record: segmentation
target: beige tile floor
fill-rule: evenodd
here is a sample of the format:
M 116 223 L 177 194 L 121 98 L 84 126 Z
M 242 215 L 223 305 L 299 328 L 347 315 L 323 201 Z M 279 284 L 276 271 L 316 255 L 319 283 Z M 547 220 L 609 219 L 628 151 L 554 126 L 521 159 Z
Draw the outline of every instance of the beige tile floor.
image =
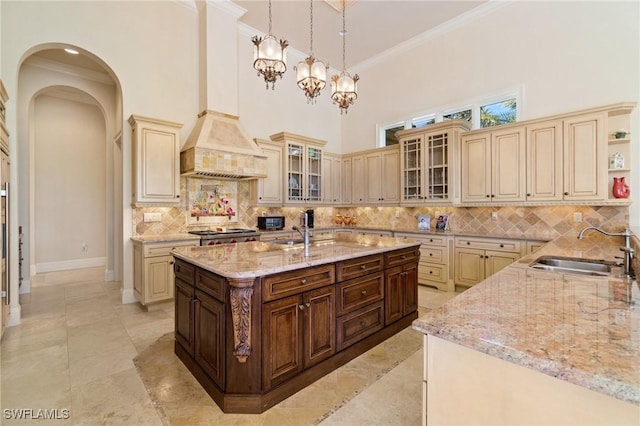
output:
M 260 415 L 243 415 L 223 414 L 172 353 L 173 305 L 169 302 L 147 313 L 136 304 L 121 305 L 119 282 L 104 282 L 100 268 L 44 274 L 35 277 L 31 294 L 21 295 L 22 324 L 6 329 L 1 342 L 0 371 L 0 424 L 21 424 L 91 425 L 100 424 L 139 425 L 193 424 L 312 425 L 416 425 L 420 424 L 422 351 L 420 334 L 408 328 Z M 453 295 L 424 287 L 419 287 L 420 312 L 424 313 L 447 301 Z M 49 421 L 40 419 L 17 420 L 9 418 L 11 409 L 31 409 L 31 417 L 44 416 L 43 410 L 63 418 Z

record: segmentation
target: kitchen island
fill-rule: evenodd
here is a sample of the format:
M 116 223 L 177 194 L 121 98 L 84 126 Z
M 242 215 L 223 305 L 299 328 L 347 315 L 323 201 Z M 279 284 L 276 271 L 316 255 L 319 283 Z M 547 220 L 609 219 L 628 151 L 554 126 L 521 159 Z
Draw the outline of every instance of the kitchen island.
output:
M 312 242 L 306 251 L 303 244 L 252 242 L 214 246 L 177 248 L 171 252 L 175 258 L 175 353 L 225 413 L 261 413 L 284 399 L 407 327 L 417 318 L 417 268 L 420 242 L 387 237 L 336 235 Z
M 616 261 L 623 238 L 614 239 L 591 234 L 583 240 L 569 237 L 560 237 L 475 286 L 414 322 L 413 328 L 424 333 L 425 355 L 423 424 L 482 424 L 503 425 L 526 424 L 640 424 L 640 288 L 636 280 L 618 277 L 620 270 L 614 267 L 611 276 L 590 276 L 533 269 L 530 264 L 541 256 L 583 258 Z M 640 271 L 637 260 L 634 269 Z

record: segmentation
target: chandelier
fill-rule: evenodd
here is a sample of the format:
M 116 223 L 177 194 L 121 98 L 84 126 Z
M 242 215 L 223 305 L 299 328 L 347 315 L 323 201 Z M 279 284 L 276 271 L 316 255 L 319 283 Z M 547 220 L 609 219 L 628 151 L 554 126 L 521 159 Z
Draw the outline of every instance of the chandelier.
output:
M 308 103 L 314 103 L 321 91 L 326 85 L 326 76 L 328 68 L 324 63 L 313 56 L 313 0 L 310 0 L 310 55 L 294 67 L 296 71 L 296 78 L 298 87 L 304 91 Z
M 272 21 L 271 0 L 269 0 L 268 6 L 269 14 L 269 30 L 268 35 L 263 38 L 256 36 L 252 37 L 252 41 L 255 46 L 253 67 L 258 71 L 258 76 L 262 75 L 265 81 L 267 90 L 270 84 L 273 91 L 275 83 L 277 77 L 282 78 L 282 74 L 286 71 L 286 49 L 288 42 L 282 39 L 278 41 L 272 34 Z
M 342 0 L 342 17 L 343 27 L 342 31 L 343 41 L 343 53 L 342 58 L 343 66 L 341 74 L 332 76 L 332 84 L 331 97 L 334 103 L 339 106 L 341 114 L 348 112 L 348 107 L 353 104 L 357 96 L 357 82 L 360 77 L 356 74 L 352 77 L 346 70 L 346 62 L 345 58 L 346 44 L 346 36 L 345 1 Z

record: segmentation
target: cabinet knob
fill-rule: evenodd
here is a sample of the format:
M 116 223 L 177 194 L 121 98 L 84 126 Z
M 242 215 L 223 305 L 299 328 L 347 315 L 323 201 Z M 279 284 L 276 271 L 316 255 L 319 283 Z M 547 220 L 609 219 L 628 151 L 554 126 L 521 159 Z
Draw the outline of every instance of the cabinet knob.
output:
M 487 193 L 486 198 L 490 198 L 490 195 L 488 194 Z
M 431 257 L 434 255 L 431 253 L 429 253 L 429 256 Z
M 430 242 L 433 242 L 433 239 L 430 239 Z
M 529 193 L 527 193 L 526 196 L 529 197 L 532 195 Z
M 305 309 L 305 306 L 301 304 L 300 306 L 299 304 L 299 308 L 301 311 Z
M 176 195 L 176 198 L 180 198 L 180 195 Z
M 305 306 L 308 308 L 310 308 L 311 304 L 310 303 L 306 303 Z
M 361 293 L 362 295 L 366 295 L 367 293 L 367 291 L 366 290 L 362 290 Z
M 300 282 L 302 284 L 306 284 L 307 280 L 305 279 L 301 279 Z
M 468 241 L 465 243 L 468 245 L 470 245 L 470 242 Z
M 362 270 L 366 269 L 366 265 L 360 265 L 360 269 Z
M 564 192 L 564 195 L 567 196 L 570 194 L 568 192 Z
M 432 272 L 430 269 L 429 274 L 433 274 L 433 270 Z
M 175 262 L 174 261 L 170 261 L 169 263 L 170 265 L 174 265 Z

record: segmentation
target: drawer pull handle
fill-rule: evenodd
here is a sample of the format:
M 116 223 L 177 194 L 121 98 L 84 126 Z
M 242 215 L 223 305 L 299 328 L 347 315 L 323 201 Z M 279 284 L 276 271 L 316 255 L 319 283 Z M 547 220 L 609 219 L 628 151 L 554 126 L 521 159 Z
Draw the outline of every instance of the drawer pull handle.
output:
M 470 242 L 468 241 L 465 243 L 468 245 L 470 245 Z
M 300 282 L 302 284 L 306 284 L 307 280 L 305 279 L 301 279 Z
M 433 270 L 432 272 L 430 269 L 429 274 L 433 274 Z
M 176 263 L 174 261 L 170 261 L 169 264 L 172 265 Z
M 366 269 L 366 265 L 360 265 L 360 269 L 362 270 Z
M 305 306 L 308 308 L 310 308 L 311 304 L 310 306 L 310 303 L 306 303 Z
M 300 306 L 299 304 L 299 308 L 301 311 L 305 309 L 305 306 L 301 304 Z
M 362 290 L 361 293 L 362 295 L 366 295 L 367 293 L 367 291 L 366 290 Z
M 431 257 L 434 255 L 431 253 L 429 253 L 429 256 Z

